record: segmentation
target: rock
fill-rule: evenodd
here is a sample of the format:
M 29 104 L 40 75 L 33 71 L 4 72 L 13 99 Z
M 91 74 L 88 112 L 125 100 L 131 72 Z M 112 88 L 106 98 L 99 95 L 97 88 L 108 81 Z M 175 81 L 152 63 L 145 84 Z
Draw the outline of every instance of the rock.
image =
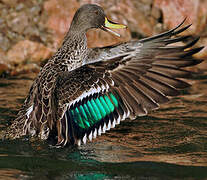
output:
M 10 29 L 11 27 L 12 31 L 16 32 L 20 34 L 23 33 L 24 29 L 28 26 L 29 26 L 29 22 L 27 14 L 25 12 L 21 12 L 19 13 L 13 12 L 10 16 L 10 17 L 7 22 L 7 23 Z
M 20 74 L 25 74 L 33 72 L 34 73 L 38 73 L 40 71 L 40 67 L 36 64 L 35 63 L 31 63 L 29 64 L 17 66 L 18 67 L 14 68 L 13 69 L 10 73 L 10 75 L 15 76 L 19 75 Z
M 6 56 L 4 52 L 0 50 L 0 77 L 2 73 L 5 72 L 9 71 L 9 70 L 11 67 L 7 62 Z
M 10 63 L 15 64 L 22 64 L 26 62 L 26 61 L 39 63 L 43 60 L 50 57 L 52 55 L 52 51 L 48 48 L 44 46 L 44 45 L 40 43 L 34 42 L 27 40 L 23 40 L 21 41 L 20 41 L 9 50 L 7 54 L 8 60 Z
M 78 9 L 80 5 L 79 4 L 76 0 L 69 0 L 71 1 L 65 0 L 49 0 L 44 3 L 44 9 L 48 15 L 48 20 L 46 24 L 47 27 L 53 31 L 54 37 L 54 42 L 56 47 L 59 46 L 61 41 L 63 40 L 64 36 L 68 30 L 74 14 L 77 9 Z
M 10 66 L 4 62 L 3 63 L 0 59 L 0 75 L 1 77 L 2 73 L 7 72 L 10 70 Z
M 38 39 L 40 39 L 40 32 L 39 31 L 38 27 L 34 25 L 30 25 L 32 26 L 27 26 L 24 31 L 24 35 L 25 35 L 32 38 L 33 37 L 39 37 Z
M 10 45 L 10 40 L 5 36 L 3 35 L 5 34 L 0 33 L 0 50 L 7 51 L 9 49 Z
M 4 23 L 4 19 L 0 17 L 0 25 L 2 26 Z M 1 29 L 2 29 L 2 28 L 1 27 Z
M 17 5 L 18 1 L 19 0 L 1 0 L 3 3 L 11 7 L 15 7 Z
M 43 32 L 47 34 L 49 34 L 46 28 L 42 27 L 42 25 L 46 23 L 45 22 L 42 18 L 42 14 L 44 14 L 44 18 L 46 13 L 42 13 L 43 5 L 43 4 L 42 0 L 38 0 L 26 1 L 18 0 L 18 1 L 15 5 L 15 0 L 13 1 L 14 5 L 9 6 L 8 4 L 3 4 L 7 2 L 9 3 L 10 1 L 4 1 L 0 1 L 0 48 L 4 50 L 4 51 L 9 49 L 15 44 L 19 41 L 23 40 L 24 39 L 28 39 L 46 44 L 47 43 L 42 41 L 41 33 Z M 2 38 L 3 35 L 3 40 Z M 1 47 L 3 46 L 4 48 Z
M 18 3 L 15 9 L 16 11 L 20 11 L 26 6 L 22 3 Z
M 187 17 L 186 22 L 186 24 L 191 24 L 192 22 L 192 26 L 184 33 L 182 34 L 199 34 L 203 31 L 206 26 L 207 22 L 207 1 L 199 0 L 154 0 L 154 5 L 162 10 L 164 20 L 164 24 L 170 29 L 175 27 L 176 26 L 180 23 Z
M 161 18 L 162 14 L 161 16 L 161 11 L 158 7 L 154 6 L 152 6 L 151 15 L 153 17 L 156 19 L 157 19 Z
M 33 14 L 34 15 L 39 15 L 41 12 L 41 7 L 38 5 L 36 5 L 34 6 L 29 9 L 29 13 Z

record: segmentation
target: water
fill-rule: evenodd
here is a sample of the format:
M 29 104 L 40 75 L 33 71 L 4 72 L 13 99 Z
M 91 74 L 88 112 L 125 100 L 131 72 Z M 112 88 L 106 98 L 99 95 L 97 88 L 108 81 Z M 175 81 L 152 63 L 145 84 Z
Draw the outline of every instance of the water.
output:
M 125 121 L 111 131 L 93 141 L 93 142 L 79 148 L 62 148 L 58 149 L 49 147 L 46 142 L 27 140 L 0 141 L 0 179 L 39 179 L 43 180 L 86 179 L 182 179 L 207 179 L 207 81 L 207 73 L 201 75 L 195 80 L 189 80 L 194 85 L 187 90 L 182 91 L 182 95 L 172 99 L 170 103 L 161 106 L 161 109 L 151 113 L 146 117 L 142 117 L 132 121 Z M 33 75 L 6 79 L 0 79 L 0 130 L 4 129 L 14 118 L 25 97 L 32 82 Z

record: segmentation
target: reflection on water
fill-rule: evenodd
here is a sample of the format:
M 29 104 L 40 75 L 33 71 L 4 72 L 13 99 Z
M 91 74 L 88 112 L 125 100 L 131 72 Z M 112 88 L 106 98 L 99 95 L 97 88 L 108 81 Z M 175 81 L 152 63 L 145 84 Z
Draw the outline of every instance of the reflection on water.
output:
M 79 148 L 65 148 L 57 149 L 49 147 L 46 142 L 39 142 L 30 140 L 0 141 L 0 179 L 97 179 L 135 179 L 138 177 L 144 179 L 172 179 L 176 178 L 197 179 L 207 179 L 207 82 L 207 75 L 203 74 L 195 81 L 192 80 L 193 85 L 190 89 L 183 91 L 181 97 L 173 98 L 171 102 L 162 106 L 161 109 L 151 113 L 146 117 L 142 117 L 132 121 L 125 121 L 113 130 L 98 138 L 92 142 Z M 31 78 L 27 77 L 21 77 L 10 79 L 0 79 L 0 130 L 5 128 L 15 116 L 25 97 L 32 82 L 33 75 Z

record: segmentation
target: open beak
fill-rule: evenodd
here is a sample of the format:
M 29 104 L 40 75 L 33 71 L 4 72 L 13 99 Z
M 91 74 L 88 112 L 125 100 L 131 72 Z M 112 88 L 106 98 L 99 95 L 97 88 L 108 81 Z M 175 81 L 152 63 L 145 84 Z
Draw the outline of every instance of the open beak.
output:
M 110 32 L 115 35 L 119 37 L 120 37 L 120 34 L 117 33 L 111 30 L 111 28 L 116 29 L 122 29 L 127 27 L 124 25 L 115 23 L 109 20 L 105 17 L 105 23 L 102 29 L 106 31 Z

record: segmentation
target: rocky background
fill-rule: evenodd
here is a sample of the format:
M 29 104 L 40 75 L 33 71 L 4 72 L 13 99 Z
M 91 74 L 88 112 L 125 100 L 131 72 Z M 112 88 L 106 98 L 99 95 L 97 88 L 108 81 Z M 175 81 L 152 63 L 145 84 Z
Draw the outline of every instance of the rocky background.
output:
M 9 75 L 16 75 L 31 72 L 38 72 L 41 66 L 56 50 L 60 46 L 65 34 L 69 27 L 73 16 L 78 7 L 86 3 L 95 3 L 101 5 L 105 10 L 108 17 L 116 22 L 122 23 L 128 26 L 128 29 L 119 31 L 122 36 L 120 39 L 100 30 L 92 30 L 87 33 L 89 47 L 102 46 L 109 45 L 120 42 L 127 41 L 133 38 L 137 38 L 138 39 L 159 33 L 176 26 L 187 16 L 186 24 L 193 23 L 189 30 L 184 33 L 202 37 L 201 38 L 197 46 L 207 46 L 207 0 L 122 0 L 39 0 L 0 0 L 0 76 Z M 205 48 L 196 56 L 200 58 L 207 58 L 207 48 Z M 198 68 L 205 70 L 207 67 L 207 63 L 202 63 Z

